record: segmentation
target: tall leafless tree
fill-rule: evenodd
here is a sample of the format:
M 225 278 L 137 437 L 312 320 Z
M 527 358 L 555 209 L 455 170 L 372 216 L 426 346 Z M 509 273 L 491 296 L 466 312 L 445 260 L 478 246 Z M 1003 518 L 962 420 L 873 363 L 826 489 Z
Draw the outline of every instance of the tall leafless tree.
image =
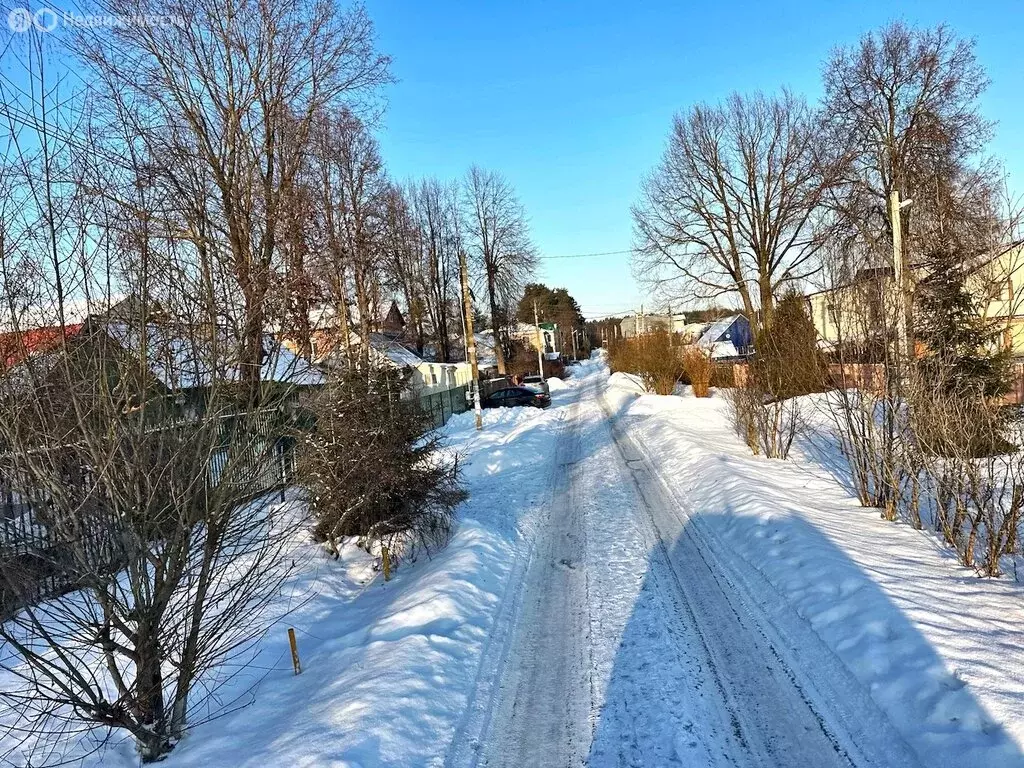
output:
M 498 373 L 506 373 L 505 349 L 508 345 L 510 323 L 514 322 L 515 306 L 524 285 L 533 272 L 536 264 L 536 254 L 529 237 L 527 218 L 523 207 L 509 182 L 498 173 L 473 166 L 468 172 L 464 183 L 463 198 L 466 244 L 486 293 L 494 336 L 494 345 Z
M 121 25 L 82 31 L 78 47 L 97 75 L 97 92 L 113 112 L 134 117 L 133 131 L 149 160 L 153 180 L 174 191 L 183 213 L 184 225 L 200 257 L 215 263 L 241 296 L 235 316 L 247 380 L 256 381 L 262 355 L 262 335 L 268 324 L 267 308 L 279 265 L 279 244 L 287 228 L 284 219 L 294 208 L 287 205 L 308 148 L 310 132 L 317 115 L 368 94 L 388 79 L 388 59 L 375 51 L 372 25 L 361 5 L 345 12 L 326 0 L 211 3 L 187 3 L 182 0 L 102 0 L 107 13 L 136 17 L 146 14 L 184 19 L 186 23 Z
M 845 226 L 851 252 L 862 266 L 879 267 L 892 260 L 892 215 L 889 204 L 890 193 L 897 191 L 902 200 L 914 202 L 901 210 L 904 274 L 909 274 L 924 247 L 923 238 L 954 225 L 947 215 L 952 208 L 975 216 L 975 224 L 995 213 L 993 202 L 1000 185 L 999 168 L 981 156 L 992 133 L 992 124 L 981 115 L 979 100 L 989 81 L 976 59 L 973 41 L 960 39 L 946 26 L 919 30 L 897 22 L 863 36 L 856 45 L 835 50 L 825 66 L 823 112 L 832 158 L 842 166 L 842 183 L 835 186 L 831 203 Z M 908 313 L 908 334 L 913 334 L 913 315 Z M 909 311 L 913 300 L 910 294 L 903 300 Z M 911 281 L 902 290 L 913 291 Z
M 805 278 L 818 268 L 816 257 L 828 233 L 819 206 L 831 182 L 831 173 L 819 161 L 821 132 L 817 116 L 801 98 L 786 92 L 777 97 L 733 95 L 721 106 L 699 105 L 675 117 L 667 149 L 659 166 L 644 181 L 640 200 L 633 208 L 636 247 L 639 252 L 634 263 L 636 273 L 645 282 L 671 294 L 707 299 L 737 294 L 747 315 L 755 325 L 769 323 L 776 296 L 785 285 Z
M 436 343 L 442 361 L 453 360 L 452 341 L 453 334 L 461 331 L 460 323 L 459 252 L 463 245 L 457 184 L 446 184 L 435 179 L 423 179 L 412 191 L 413 208 L 420 233 L 424 279 L 426 312 L 429 318 L 432 336 Z
M 390 187 L 377 143 L 364 121 L 350 111 L 321 115 L 316 127 L 314 144 L 315 170 L 319 175 L 317 191 L 321 201 L 321 215 L 327 249 L 319 267 L 321 278 L 334 302 L 346 330 L 351 322 L 348 304 L 349 296 L 353 298 L 361 342 L 358 355 L 365 366 L 368 359 L 370 334 L 374 328 L 375 316 L 379 314 L 385 261 L 382 250 L 385 218 Z

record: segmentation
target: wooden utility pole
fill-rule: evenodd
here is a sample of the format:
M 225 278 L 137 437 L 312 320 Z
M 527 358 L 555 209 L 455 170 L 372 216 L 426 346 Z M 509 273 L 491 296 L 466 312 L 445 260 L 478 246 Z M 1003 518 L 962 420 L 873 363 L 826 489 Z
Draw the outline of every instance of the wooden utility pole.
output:
M 673 343 L 674 329 L 673 316 L 671 304 L 669 304 L 667 309 L 668 319 L 669 347 L 671 347 L 675 344 Z
M 471 365 L 471 380 L 470 387 L 474 402 L 475 424 L 477 430 L 482 430 L 482 420 L 481 397 L 479 381 L 479 370 L 473 323 L 473 312 L 472 299 L 469 282 L 467 261 L 465 251 L 460 248 L 459 252 L 460 272 L 464 309 L 464 323 L 467 354 Z M 497 335 L 495 334 L 495 344 L 497 344 Z
M 544 379 L 543 358 L 543 351 L 544 347 L 542 331 L 539 325 L 539 319 L 536 300 L 533 305 L 535 319 L 536 337 L 538 356 L 539 374 L 543 383 Z

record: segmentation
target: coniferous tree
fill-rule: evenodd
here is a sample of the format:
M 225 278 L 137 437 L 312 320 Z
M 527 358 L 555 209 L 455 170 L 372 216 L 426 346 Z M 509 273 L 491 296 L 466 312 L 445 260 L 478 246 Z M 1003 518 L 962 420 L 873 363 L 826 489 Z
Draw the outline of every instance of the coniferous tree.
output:
M 439 440 L 428 432 L 429 420 L 415 399 L 402 399 L 409 376 L 393 367 L 345 368 L 317 394 L 308 408 L 314 425 L 300 436 L 298 456 L 300 482 L 309 490 L 311 512 L 315 518 L 314 536 L 337 555 L 339 539 L 350 536 L 361 537 L 367 544 L 378 542 L 388 545 L 393 551 L 421 544 L 428 546 L 446 542 L 454 521 L 456 507 L 467 497 L 459 482 L 459 466 L 438 456 Z
M 997 396 L 1007 392 L 1009 352 L 999 347 L 1000 329 L 996 323 L 985 317 L 969 284 L 972 260 L 954 238 L 945 238 L 927 251 L 925 262 L 927 276 L 920 281 L 917 289 L 918 337 L 925 349 L 921 362 L 923 372 L 933 378 L 939 376 L 951 393 L 989 397 Z

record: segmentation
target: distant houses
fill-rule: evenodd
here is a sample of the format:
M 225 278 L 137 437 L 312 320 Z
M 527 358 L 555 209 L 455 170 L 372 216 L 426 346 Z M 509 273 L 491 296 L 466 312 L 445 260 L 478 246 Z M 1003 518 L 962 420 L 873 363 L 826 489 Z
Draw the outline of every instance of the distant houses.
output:
M 621 338 L 632 338 L 659 330 L 667 330 L 670 326 L 674 334 L 681 336 L 684 344 L 693 344 L 707 350 L 712 358 L 721 362 L 745 359 L 754 353 L 753 334 L 749 320 L 742 314 L 734 314 L 708 322 L 687 323 L 684 315 L 647 314 L 642 312 L 623 318 L 620 324 Z

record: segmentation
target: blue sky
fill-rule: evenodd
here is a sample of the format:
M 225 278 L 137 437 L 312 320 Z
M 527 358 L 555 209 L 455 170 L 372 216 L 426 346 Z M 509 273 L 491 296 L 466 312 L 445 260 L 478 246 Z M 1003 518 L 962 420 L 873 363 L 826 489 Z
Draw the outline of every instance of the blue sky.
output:
M 444 178 L 461 176 L 471 163 L 502 171 L 516 187 L 530 215 L 533 238 L 543 257 L 620 250 L 631 247 L 630 205 L 635 199 L 641 175 L 659 159 L 674 112 L 700 101 L 718 102 L 732 91 L 773 91 L 786 85 L 814 100 L 820 95 L 820 67 L 833 45 L 854 43 L 862 33 L 897 17 L 921 26 L 947 22 L 963 36 L 976 38 L 978 56 L 993 81 L 982 102 L 986 115 L 999 123 L 991 151 L 1004 160 L 1017 193 L 1024 192 L 1024 5 L 1012 0 L 983 3 L 953 2 L 700 2 L 655 0 L 634 4 L 606 2 L 567 3 L 431 0 L 366 0 L 383 50 L 393 56 L 398 83 L 390 87 L 380 143 L 394 177 L 434 175 Z M 628 254 L 585 259 L 543 260 L 539 277 L 550 285 L 567 287 L 591 317 L 635 308 L 644 299 L 631 273 Z

